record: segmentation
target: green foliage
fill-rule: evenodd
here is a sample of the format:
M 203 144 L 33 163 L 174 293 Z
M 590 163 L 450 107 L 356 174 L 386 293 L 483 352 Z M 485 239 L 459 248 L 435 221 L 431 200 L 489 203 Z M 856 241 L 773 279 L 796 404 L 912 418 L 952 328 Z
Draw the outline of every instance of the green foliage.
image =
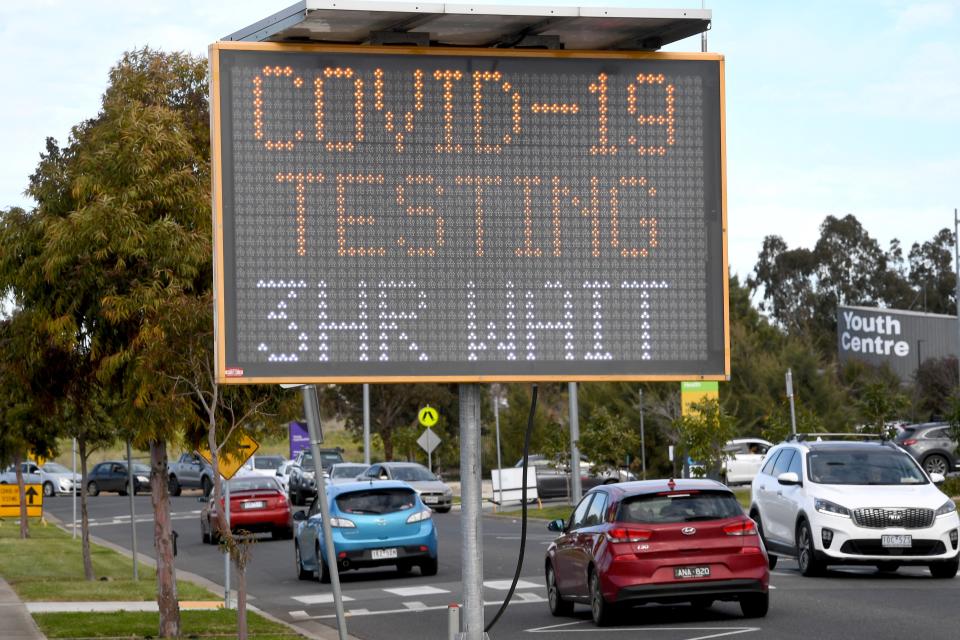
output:
M 947 412 L 944 417 L 950 426 L 950 431 L 951 439 L 955 442 L 960 443 L 960 395 L 955 395 L 949 399 Z M 960 495 L 960 491 L 958 493 L 952 495 Z
M 896 389 L 877 380 L 866 385 L 859 397 L 857 407 L 864 422 L 871 427 L 873 432 L 890 436 L 888 423 L 899 417 L 909 406 L 909 400 Z
M 724 459 L 724 444 L 735 436 L 734 418 L 724 412 L 719 402 L 714 399 L 706 399 L 692 405 L 690 413 L 677 419 L 673 424 L 679 435 L 679 442 L 683 452 L 701 465 L 695 471 L 711 476 L 716 476 Z
M 627 457 L 636 457 L 640 447 L 639 430 L 628 423 L 622 415 L 612 414 L 609 409 L 602 407 L 593 412 L 581 429 L 579 444 L 580 451 L 592 462 L 596 470 L 610 470 L 625 466 Z

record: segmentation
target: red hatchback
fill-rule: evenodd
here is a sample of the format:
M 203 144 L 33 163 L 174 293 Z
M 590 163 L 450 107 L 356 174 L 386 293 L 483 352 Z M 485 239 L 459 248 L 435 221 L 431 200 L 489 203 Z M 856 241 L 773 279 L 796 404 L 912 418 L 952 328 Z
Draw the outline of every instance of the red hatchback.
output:
M 233 531 L 270 532 L 274 539 L 291 539 L 293 535 L 293 524 L 292 511 L 288 498 L 276 479 L 262 476 L 246 476 L 229 480 L 230 496 L 230 526 Z M 204 543 L 216 543 L 218 538 L 216 531 L 217 510 L 223 503 L 221 498 L 220 505 L 211 497 L 201 512 L 201 534 Z
M 610 623 L 616 611 L 636 604 L 690 602 L 693 606 L 707 608 L 716 600 L 736 600 L 746 617 L 761 617 L 767 614 L 769 581 L 768 559 L 753 522 L 743 512 L 733 493 L 725 485 L 709 480 L 657 480 L 597 486 L 585 495 L 567 521 L 555 520 L 547 528 L 562 534 L 548 547 L 545 566 L 550 611 L 557 616 L 572 614 L 574 603 L 590 604 L 594 622 L 600 626 Z

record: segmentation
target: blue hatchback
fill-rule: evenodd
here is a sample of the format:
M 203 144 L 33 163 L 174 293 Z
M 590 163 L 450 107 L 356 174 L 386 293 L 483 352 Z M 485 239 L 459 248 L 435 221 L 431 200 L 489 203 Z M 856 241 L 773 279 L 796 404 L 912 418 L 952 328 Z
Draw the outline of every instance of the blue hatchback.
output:
M 436 575 L 438 568 L 438 547 L 431 509 L 423 504 L 415 490 L 407 483 L 395 481 L 355 482 L 327 487 L 333 540 L 339 571 L 394 564 L 401 573 L 406 573 L 416 564 L 424 576 Z M 319 504 L 316 497 L 307 512 L 296 512 L 295 559 L 299 579 L 306 580 L 318 576 L 321 582 L 330 582 L 330 572 L 326 562 Z

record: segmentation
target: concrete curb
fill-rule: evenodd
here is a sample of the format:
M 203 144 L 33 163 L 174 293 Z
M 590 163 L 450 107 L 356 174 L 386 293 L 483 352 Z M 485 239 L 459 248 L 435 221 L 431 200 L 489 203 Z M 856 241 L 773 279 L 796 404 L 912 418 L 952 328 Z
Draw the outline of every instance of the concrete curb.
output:
M 339 640 L 339 634 L 338 630 L 319 623 L 309 621 L 299 624 L 294 624 L 280 619 L 249 603 L 256 598 L 248 594 L 248 610 L 252 611 L 275 623 L 285 626 L 295 632 L 313 640 Z M 197 574 L 177 568 L 176 573 L 177 579 L 188 581 L 208 589 L 214 593 L 224 593 L 224 586 Z M 89 541 L 112 550 L 128 558 L 133 558 L 132 551 L 104 539 L 91 535 Z M 73 532 L 61 521 L 51 514 L 46 516 L 49 522 L 67 533 Z M 156 564 L 154 559 L 138 552 L 137 556 L 140 563 L 155 569 Z M 231 590 L 231 600 L 236 603 L 237 591 Z M 361 640 L 353 636 L 347 635 L 347 640 Z M 38 638 L 45 638 L 41 634 Z

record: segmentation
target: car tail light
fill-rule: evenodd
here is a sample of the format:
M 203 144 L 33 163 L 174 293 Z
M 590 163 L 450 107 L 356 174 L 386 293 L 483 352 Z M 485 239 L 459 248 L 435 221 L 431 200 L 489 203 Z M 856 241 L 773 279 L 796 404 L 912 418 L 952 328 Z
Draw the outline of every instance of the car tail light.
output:
M 406 522 L 409 524 L 411 524 L 431 519 L 432 510 L 428 509 L 425 509 L 420 511 L 409 516 Z
M 725 526 L 724 525 L 723 530 L 727 535 L 738 536 L 752 536 L 757 535 L 757 532 L 755 524 L 752 520 L 746 520 Z
M 616 527 L 608 530 L 606 534 L 609 541 L 617 543 L 646 541 L 650 539 L 652 535 L 652 531 L 643 529 L 639 529 L 624 527 Z
M 914 445 L 918 443 L 918 440 L 914 438 L 910 438 L 901 442 L 901 446 L 910 446 Z
M 349 519 L 337 517 L 330 517 L 330 523 L 331 527 L 336 528 L 356 528 L 355 523 Z

